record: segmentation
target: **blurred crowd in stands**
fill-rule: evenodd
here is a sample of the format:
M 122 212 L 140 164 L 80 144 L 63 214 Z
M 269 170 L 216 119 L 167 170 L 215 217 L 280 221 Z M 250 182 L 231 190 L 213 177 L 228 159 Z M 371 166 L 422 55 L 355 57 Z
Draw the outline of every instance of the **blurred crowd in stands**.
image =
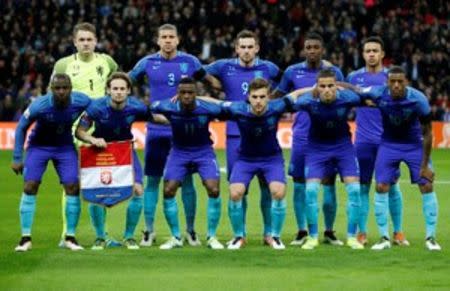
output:
M 380 35 L 386 43 L 385 65 L 398 64 L 405 67 L 412 85 L 425 93 L 431 102 L 434 120 L 450 121 L 450 37 L 449 33 L 450 17 L 450 1 L 442 0 L 425 1 L 421 0 L 392 1 L 386 0 L 310 0 L 306 1 L 250 0 L 207 1 L 191 0 L 123 0 L 119 1 L 47 0 L 2 0 L 0 7 L 0 121 L 18 120 L 25 106 L 35 97 L 45 93 L 50 75 L 55 61 L 74 52 L 71 33 L 74 25 L 82 20 L 96 24 L 99 42 L 97 50 L 110 54 L 124 71 L 129 71 L 140 58 L 157 50 L 155 39 L 157 27 L 165 22 L 177 25 L 181 39 L 180 49 L 196 55 L 206 64 L 217 59 L 233 56 L 233 39 L 240 30 L 247 28 L 257 32 L 261 42 L 260 57 L 276 62 L 283 70 L 289 65 L 303 60 L 302 51 L 303 37 L 310 30 L 322 33 L 326 43 L 326 54 L 324 58 L 339 66 L 345 74 L 364 65 L 360 52 L 360 40 L 371 35 Z

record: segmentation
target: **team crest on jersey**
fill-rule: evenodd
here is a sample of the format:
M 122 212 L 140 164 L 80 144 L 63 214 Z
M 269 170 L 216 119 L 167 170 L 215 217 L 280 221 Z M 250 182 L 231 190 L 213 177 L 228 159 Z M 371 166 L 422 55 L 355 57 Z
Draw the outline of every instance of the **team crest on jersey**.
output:
M 112 171 L 107 169 L 102 169 L 100 173 L 100 182 L 105 185 L 108 185 L 112 183 Z
M 254 78 L 263 78 L 263 72 L 261 71 L 255 71 L 254 74 Z
M 96 71 L 99 76 L 102 77 L 103 77 L 104 72 L 104 68 L 102 66 L 98 66 L 97 68 L 96 66 Z
M 209 117 L 205 116 L 202 115 L 198 117 L 198 120 L 201 125 L 203 125 L 207 123 L 208 119 L 208 118 Z
M 268 126 L 269 124 L 270 126 L 275 124 L 276 121 L 274 117 L 271 117 L 267 119 Z
M 129 124 L 130 124 L 134 121 L 134 117 L 133 116 L 129 116 L 126 118 L 126 122 Z
M 186 74 L 188 71 L 188 67 L 189 67 L 188 63 L 180 63 L 180 69 L 181 73 Z

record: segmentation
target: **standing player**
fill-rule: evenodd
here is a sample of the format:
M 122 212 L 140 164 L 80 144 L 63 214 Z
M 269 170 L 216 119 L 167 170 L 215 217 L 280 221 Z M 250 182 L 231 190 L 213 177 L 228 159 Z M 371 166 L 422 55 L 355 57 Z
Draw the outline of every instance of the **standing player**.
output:
M 172 234 L 171 238 L 159 248 L 166 250 L 182 246 L 183 244 L 180 238 L 177 203 L 175 197 L 177 190 L 182 182 L 192 169 L 198 172 L 208 193 L 207 214 L 207 246 L 213 249 L 223 249 L 223 245 L 216 239 L 216 230 L 219 222 L 221 211 L 221 204 L 219 187 L 220 181 L 220 172 L 210 137 L 209 122 L 217 117 L 221 112 L 220 106 L 196 99 L 197 90 L 195 80 L 188 78 L 182 78 L 178 86 L 178 101 L 174 103 L 170 100 L 157 101 L 152 103 L 151 108 L 153 112 L 163 114 L 170 122 L 173 134 L 173 144 L 167 160 L 164 177 L 164 213 Z
M 177 50 L 179 39 L 177 29 L 174 25 L 164 24 L 158 28 L 158 40 L 159 52 L 142 58 L 129 73 L 130 78 L 134 81 L 145 75 L 149 86 L 151 102 L 169 99 L 176 94 L 178 84 L 183 77 L 192 77 L 197 80 L 205 80 L 213 82 L 206 73 L 198 59 L 191 55 Z M 145 174 L 147 178 L 147 183 L 144 190 L 144 212 L 146 228 L 140 246 L 151 246 L 155 240 L 154 225 L 154 219 L 158 196 L 159 185 L 172 141 L 172 133 L 169 126 L 156 125 L 148 123 L 145 152 Z M 187 175 L 182 184 L 182 198 L 185 210 L 187 228 L 186 239 L 190 245 L 197 246 L 201 244 L 195 233 L 194 224 L 196 209 L 196 194 L 193 183 L 192 175 Z
M 381 113 L 378 108 L 368 107 L 358 107 L 356 110 L 356 132 L 355 147 L 360 169 L 361 197 L 361 206 L 358 224 L 359 232 L 357 237 L 359 242 L 363 244 L 367 244 L 367 223 L 369 208 L 369 197 L 370 187 L 375 165 L 378 148 L 381 141 L 382 129 Z M 347 77 L 347 81 L 352 84 L 357 86 L 364 87 L 379 85 L 386 85 L 388 69 L 383 68 L 382 62 L 384 55 L 384 44 L 381 38 L 377 37 L 368 37 L 362 44 L 363 56 L 366 66 L 358 70 L 353 72 Z M 408 246 L 409 244 L 402 231 L 402 195 L 399 185 L 396 181 L 390 188 L 389 195 L 389 207 L 394 229 L 394 244 Z
M 305 164 L 305 152 L 308 141 L 308 133 L 310 125 L 310 119 L 308 114 L 304 111 L 299 111 L 296 115 L 293 127 L 293 133 L 291 159 L 289 167 L 289 174 L 293 177 L 294 185 L 294 193 L 293 198 L 294 210 L 298 228 L 298 232 L 295 239 L 291 243 L 291 245 L 301 245 L 305 243 L 308 233 L 306 229 L 305 174 L 304 170 Z M 274 93 L 274 97 L 279 97 L 295 89 L 303 88 L 313 86 L 316 82 L 319 71 L 326 67 L 328 67 L 335 71 L 337 80 L 341 82 L 344 78 L 341 70 L 327 61 L 321 60 L 324 52 L 323 39 L 319 34 L 311 32 L 307 34 L 305 38 L 304 45 L 306 61 L 288 67 L 283 76 L 279 85 Z M 335 169 L 328 169 L 326 175 L 328 181 L 323 181 L 323 188 L 324 192 L 323 207 L 325 226 L 324 238 L 325 242 L 335 245 L 340 245 L 344 244 L 334 235 L 333 227 L 336 215 L 337 204 L 336 201 L 336 192 L 334 183 Z
M 107 96 L 94 100 L 83 115 L 76 131 L 76 137 L 82 141 L 93 145 L 100 148 L 106 148 L 107 142 L 122 141 L 131 141 L 133 138 L 131 131 L 132 123 L 136 120 L 147 120 L 152 118 L 151 114 L 148 107 L 133 97 L 128 97 L 131 89 L 131 81 L 126 73 L 116 72 L 111 75 L 107 82 Z M 142 195 L 143 191 L 142 182 L 142 169 L 137 154 L 133 150 L 133 166 L 135 183 L 134 188 L 135 195 L 131 198 L 127 209 L 126 218 L 126 226 L 124 236 L 124 242 L 128 249 L 134 250 L 139 248 L 134 238 L 134 233 L 142 208 Z M 105 222 L 104 217 L 101 219 L 93 219 L 94 226 L 96 233 L 96 240 L 92 248 L 94 250 L 103 250 L 106 245 L 106 241 Z M 93 124 L 95 127 L 94 131 L 91 135 L 88 131 Z M 103 209 L 102 213 L 107 210 Z
M 347 117 L 352 107 L 360 104 L 360 96 L 349 90 L 337 91 L 336 74 L 334 70 L 328 68 L 320 71 L 317 76 L 317 90 L 320 98 L 316 98 L 310 93 L 297 100 L 294 109 L 300 109 L 305 111 L 309 114 L 311 123 L 308 138 L 308 142 L 305 153 L 306 199 L 306 210 L 309 232 L 309 236 L 301 249 L 313 249 L 318 246 L 318 195 L 320 183 L 327 173 L 328 169 L 337 169 L 344 183 L 348 197 L 347 206 L 348 225 L 347 230 L 347 245 L 353 249 L 364 249 L 363 245 L 356 240 L 357 223 L 359 214 L 360 200 L 359 168 L 351 138 Z
M 74 146 L 71 128 L 73 124 L 90 103 L 90 99 L 87 95 L 77 92 L 73 92 L 69 76 L 65 74 L 54 74 L 50 82 L 51 93 L 37 98 L 24 113 L 19 122 L 16 132 L 12 169 L 17 175 L 23 172 L 25 184 L 20 204 L 20 218 L 22 238 L 15 250 L 20 251 L 27 251 L 31 249 L 31 232 L 36 204 L 36 197 L 43 173 L 46 169 L 48 161 L 52 161 L 66 193 L 65 206 L 66 230 L 63 242 L 64 246 L 72 250 L 80 250 L 84 249 L 76 242 L 75 233 L 81 210 L 80 206 L 78 172 L 78 159 L 77 152 Z M 37 122 L 29 138 L 25 162 L 22 161 L 24 142 L 27 130 L 33 122 Z
M 237 34 L 235 45 L 236 58 L 219 60 L 205 67 L 206 71 L 220 81 L 223 90 L 225 94 L 225 100 L 230 101 L 242 101 L 246 100 L 249 92 L 249 85 L 254 78 L 262 78 L 269 80 L 273 83 L 278 82 L 281 73 L 278 67 L 271 62 L 259 59 L 257 55 L 259 51 L 259 40 L 255 33 L 247 30 L 244 30 Z M 230 178 L 234 164 L 238 157 L 238 150 L 240 142 L 240 134 L 238 128 L 237 123 L 233 121 L 227 121 L 226 136 L 226 144 L 227 166 L 228 180 Z M 270 244 L 271 223 L 270 219 L 271 201 L 271 196 L 266 182 L 260 177 L 258 178 L 261 190 L 261 200 L 260 205 L 263 216 L 264 230 L 264 243 Z M 244 196 L 244 214 L 246 210 L 246 199 Z
M 400 163 L 405 161 L 410 171 L 411 183 L 417 183 L 422 194 L 423 206 L 426 228 L 426 238 L 425 245 L 427 249 L 433 251 L 442 249 L 435 240 L 438 209 L 438 204 L 436 194 L 433 189 L 434 174 L 430 166 L 430 157 L 432 145 L 431 111 L 426 97 L 419 91 L 407 86 L 406 72 L 400 67 L 393 67 L 389 70 L 387 86 L 368 87 L 362 90 L 362 95 L 371 98 L 377 105 L 381 112 L 382 117 L 383 131 L 375 165 L 376 190 L 375 197 L 375 215 L 381 238 L 379 242 L 371 247 L 375 250 L 383 250 L 391 247 L 388 225 L 388 208 L 389 202 L 388 195 L 392 183 L 396 181 Z
M 94 52 L 97 44 L 96 27 L 90 23 L 84 22 L 76 25 L 73 30 L 74 45 L 77 52 L 61 59 L 56 62 L 53 70 L 53 74 L 60 73 L 65 73 L 71 78 L 73 89 L 83 93 L 94 99 L 102 97 L 105 95 L 106 80 L 112 72 L 116 71 L 118 67 L 117 63 L 107 54 L 99 53 Z M 93 204 L 89 204 L 89 209 L 91 220 L 95 226 L 98 224 L 98 220 L 104 218 L 103 208 Z M 66 234 L 64 228 L 62 238 Z M 117 244 L 110 240 L 108 243 Z M 65 218 L 63 206 L 63 220 Z M 62 240 L 60 245 L 63 246 Z

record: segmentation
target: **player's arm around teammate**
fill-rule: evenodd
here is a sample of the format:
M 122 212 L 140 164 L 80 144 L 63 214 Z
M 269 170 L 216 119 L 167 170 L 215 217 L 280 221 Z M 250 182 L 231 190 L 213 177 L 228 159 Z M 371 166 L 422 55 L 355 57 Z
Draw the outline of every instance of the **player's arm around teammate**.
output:
M 24 113 L 19 122 L 16 133 L 13 162 L 11 168 L 17 175 L 23 172 L 25 184 L 20 204 L 20 218 L 22 238 L 15 250 L 20 251 L 28 251 L 31 247 L 31 230 L 33 223 L 37 195 L 42 176 L 45 172 L 48 161 L 52 161 L 66 193 L 65 205 L 66 227 L 67 231 L 63 240 L 64 246 L 72 250 L 79 250 L 83 249 L 75 239 L 75 233 L 81 211 L 79 193 L 78 170 L 78 157 L 73 142 L 71 127 L 75 121 L 90 103 L 89 97 L 81 93 L 73 92 L 69 76 L 65 74 L 54 74 L 51 80 L 51 93 L 37 98 Z M 27 130 L 32 123 L 36 123 L 32 133 L 30 134 L 25 162 L 23 162 L 22 152 Z

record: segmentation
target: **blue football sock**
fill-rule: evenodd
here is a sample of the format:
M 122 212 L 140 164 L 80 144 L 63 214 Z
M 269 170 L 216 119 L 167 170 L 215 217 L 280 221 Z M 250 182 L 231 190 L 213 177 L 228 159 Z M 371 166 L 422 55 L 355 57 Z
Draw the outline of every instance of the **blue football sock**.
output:
M 154 232 L 154 221 L 156 208 L 159 196 L 159 184 L 162 177 L 156 176 L 147 176 L 147 183 L 143 193 L 144 198 L 143 205 L 146 230 L 150 232 Z
M 306 209 L 305 211 L 306 204 L 305 183 L 302 183 L 294 182 L 294 190 L 293 197 L 294 211 L 298 230 L 306 230 Z
M 245 238 L 246 234 L 246 217 L 248 202 L 247 198 L 248 196 L 248 192 L 247 192 L 246 192 L 243 197 L 242 200 L 242 205 L 243 217 L 242 215 L 243 221 L 243 235 Z M 248 191 L 248 189 L 246 190 Z
M 260 202 L 260 206 L 262 214 L 263 219 L 264 231 L 263 235 L 270 235 L 272 232 L 272 223 L 271 219 L 272 219 L 271 213 L 272 203 L 272 199 L 270 191 L 268 186 L 267 183 L 264 183 L 260 182 L 261 196 Z
M 195 188 L 194 189 L 193 177 L 192 175 L 188 175 L 181 184 L 182 190 L 181 192 L 185 215 L 187 232 L 193 232 L 195 228 L 194 225 L 196 212 L 197 194 Z
M 31 195 L 24 193 L 22 193 L 19 210 L 20 210 L 20 219 L 22 236 L 31 236 L 31 232 L 36 206 L 36 195 Z
M 389 207 L 390 213 L 392 220 L 393 225 L 394 233 L 397 233 L 402 231 L 402 220 L 403 212 L 402 214 L 403 206 L 403 200 L 402 193 L 401 191 L 398 183 L 391 185 L 389 193 Z
M 324 190 L 323 197 L 323 207 L 322 207 L 324 215 L 325 229 L 328 230 L 333 230 L 334 222 L 335 222 L 337 205 L 336 196 L 336 189 L 335 185 L 323 185 L 323 192 Z
M 169 226 L 172 236 L 179 238 L 180 238 L 180 233 L 178 215 L 178 211 L 177 202 L 175 197 L 171 198 L 164 198 L 164 211 L 165 217 L 169 225 Z
M 81 207 L 80 198 L 79 196 L 66 195 L 65 203 L 65 207 L 66 229 L 66 235 L 73 236 L 75 236 L 76 228 L 78 224 L 81 211 Z
M 310 236 L 316 238 L 318 237 L 318 213 L 319 209 L 318 204 L 318 195 L 320 184 L 319 182 L 306 182 L 306 214 L 308 223 L 309 233 Z
M 370 184 L 361 184 L 360 200 L 361 200 L 360 214 L 359 216 L 358 223 L 359 231 L 362 233 L 367 233 L 367 225 L 369 209 L 369 200 Z
M 230 199 L 229 202 L 228 209 L 229 207 L 229 216 L 233 230 L 234 236 L 237 237 L 243 237 L 244 235 L 244 228 L 243 209 L 243 205 L 242 200 L 236 201 L 234 201 Z
M 428 193 L 423 193 L 422 195 L 423 207 L 423 213 L 425 218 L 426 228 L 426 238 L 433 237 L 437 236 L 436 235 L 436 229 L 438 214 L 438 205 L 437 198 L 435 192 L 432 192 Z
M 134 233 L 137 225 L 139 221 L 139 219 L 143 206 L 143 200 L 141 196 L 138 196 L 134 195 L 130 200 L 128 206 L 126 214 L 126 223 L 124 235 L 124 239 L 129 239 L 134 237 Z
M 271 208 L 272 234 L 273 237 L 280 237 L 281 231 L 284 224 L 286 213 L 286 199 L 282 198 L 284 199 L 279 200 L 273 199 L 271 203 Z
M 210 237 L 215 237 L 216 235 L 216 231 L 219 223 L 221 212 L 221 198 L 219 197 L 215 198 L 211 197 L 208 198 L 207 213 L 207 236 Z
M 356 236 L 357 226 L 359 218 L 359 212 L 361 203 L 360 198 L 360 186 L 359 182 L 355 182 L 344 185 L 348 196 L 347 205 L 347 212 L 348 224 L 347 233 L 348 237 L 352 237 Z
M 381 236 L 389 238 L 388 221 L 388 204 L 389 202 L 388 197 L 388 193 L 381 193 L 375 192 L 375 205 L 374 210 L 375 212 L 376 222 L 378 226 L 379 232 Z
M 103 207 L 95 204 L 89 203 L 88 207 L 92 225 L 93 225 L 94 229 L 96 233 L 96 238 L 99 238 L 106 239 L 105 225 L 106 209 Z

